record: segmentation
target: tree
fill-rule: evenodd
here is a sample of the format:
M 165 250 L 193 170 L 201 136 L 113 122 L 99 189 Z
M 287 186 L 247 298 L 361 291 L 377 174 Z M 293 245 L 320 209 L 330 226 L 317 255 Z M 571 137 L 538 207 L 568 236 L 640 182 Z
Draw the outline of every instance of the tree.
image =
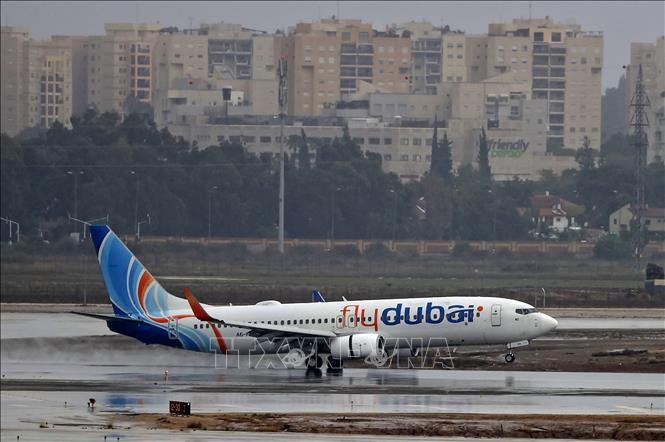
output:
M 310 169 L 310 160 L 308 144 L 305 132 L 303 128 L 301 128 L 301 136 L 299 144 L 298 155 L 298 165 L 300 169 Z
M 588 136 L 584 136 L 582 143 L 582 147 L 576 151 L 575 158 L 576 162 L 578 163 L 580 172 L 587 172 L 591 170 L 595 169 L 595 161 L 596 151 L 590 147 L 591 142 Z
M 432 140 L 432 151 L 430 173 L 439 177 L 444 181 L 449 183 L 452 178 L 452 167 L 451 148 L 452 142 L 448 140 L 447 132 L 444 132 L 444 136 L 440 144 L 438 140 L 437 135 L 436 118 L 435 120 L 435 125 Z
M 489 163 L 489 151 L 485 129 L 481 127 L 481 132 L 479 141 L 478 164 L 478 171 L 481 177 L 489 179 L 491 178 L 491 169 Z

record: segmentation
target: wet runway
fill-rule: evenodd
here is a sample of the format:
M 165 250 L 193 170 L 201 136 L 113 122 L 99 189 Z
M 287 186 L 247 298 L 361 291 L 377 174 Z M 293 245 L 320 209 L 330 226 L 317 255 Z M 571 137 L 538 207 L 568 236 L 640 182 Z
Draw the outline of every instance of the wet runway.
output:
M 60 337 L 102 335 L 110 335 L 115 334 L 108 330 L 104 321 L 65 313 L 0 313 L 0 332 L 3 337 L 21 338 L 38 337 Z M 619 329 L 623 330 L 634 329 L 644 330 L 649 329 L 665 329 L 665 321 L 661 318 L 573 318 L 561 317 L 556 319 L 559 323 L 558 330 L 611 329 Z
M 110 418 L 122 428 L 122 419 L 115 415 L 119 412 L 167 412 L 169 400 L 191 401 L 193 412 L 413 412 L 588 414 L 665 414 L 665 374 L 601 373 L 432 370 L 345 369 L 342 377 L 306 377 L 303 369 L 269 369 L 270 359 L 252 362 L 246 358 L 234 359 L 227 368 L 224 357 L 140 344 L 122 336 L 93 336 L 109 334 L 104 322 L 65 314 L 40 314 L 2 313 L 2 359 L 1 424 L 2 438 L 15 438 L 16 431 L 27 431 L 30 440 L 58 440 L 58 430 L 66 435 L 61 440 L 73 440 L 79 433 L 69 436 L 67 432 L 105 426 Z M 91 397 L 97 399 L 98 407 L 93 413 L 85 406 Z M 124 436 L 141 438 L 139 430 L 124 430 Z M 37 429 L 42 422 L 56 425 L 56 429 Z M 95 430 L 100 439 L 111 432 Z M 206 436 L 194 435 L 190 440 L 205 440 Z M 238 435 L 236 440 L 245 440 L 246 435 Z M 43 437 L 47 430 L 53 437 Z

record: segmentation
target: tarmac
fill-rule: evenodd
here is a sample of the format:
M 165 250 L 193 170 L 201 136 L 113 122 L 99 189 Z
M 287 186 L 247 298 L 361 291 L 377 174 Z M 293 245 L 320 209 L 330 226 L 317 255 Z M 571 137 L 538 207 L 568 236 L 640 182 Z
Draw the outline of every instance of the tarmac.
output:
M 1 391 L 0 435 L 6 440 L 71 440 L 137 440 L 217 440 L 222 434 L 225 440 L 253 440 L 265 438 L 265 434 L 226 432 L 216 436 L 202 431 L 148 430 L 124 419 L 130 414 L 168 413 L 168 400 L 191 401 L 193 413 L 449 413 L 665 416 L 665 373 L 617 373 L 460 370 L 443 368 L 398 370 L 377 368 L 346 368 L 342 376 L 305 376 L 305 370 L 268 368 L 271 359 L 264 359 L 257 364 L 243 358 L 235 366 L 219 355 L 201 354 L 162 347 L 147 346 L 125 337 L 108 335 L 104 322 L 62 313 L 47 314 L 3 313 L 0 318 L 2 326 Z M 291 440 L 361 440 L 353 436 L 331 435 L 276 435 L 276 439 L 287 437 Z M 616 319 L 594 318 L 616 326 Z M 398 438 L 376 436 L 375 440 L 402 440 Z M 96 398 L 96 408 L 88 407 L 89 398 Z

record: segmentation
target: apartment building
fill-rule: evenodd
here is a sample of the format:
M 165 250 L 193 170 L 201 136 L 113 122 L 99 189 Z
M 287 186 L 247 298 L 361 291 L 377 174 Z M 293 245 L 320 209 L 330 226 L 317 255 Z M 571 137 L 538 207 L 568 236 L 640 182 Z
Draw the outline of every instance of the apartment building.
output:
M 114 111 L 122 114 L 126 101 L 130 97 L 142 102 L 151 103 L 155 88 L 154 76 L 156 67 L 154 52 L 161 25 L 148 23 L 138 24 L 113 23 L 105 25 L 106 35 L 89 37 L 88 42 L 83 44 L 83 48 L 88 50 L 83 62 L 87 65 L 87 104 L 95 106 L 100 112 L 109 111 Z
M 319 116 L 324 108 L 334 107 L 338 101 L 357 92 L 361 81 L 368 82 L 393 92 L 409 92 L 410 40 L 396 35 L 375 32 L 370 24 L 363 23 L 359 20 L 343 20 L 325 19 L 314 23 L 298 23 L 284 39 L 283 52 L 288 64 L 288 114 L 300 116 Z
M 410 92 L 416 94 L 437 95 L 439 83 L 443 81 L 466 81 L 467 77 L 466 58 L 466 37 L 461 31 L 451 31 L 447 28 L 435 27 L 429 22 L 416 22 L 413 21 L 396 26 L 396 31 L 408 36 L 411 40 L 411 59 Z
M 602 32 L 584 32 L 579 25 L 559 24 L 547 17 L 543 19 L 517 19 L 509 23 L 490 24 L 488 34 L 483 36 L 466 36 L 467 77 L 470 81 L 475 82 L 512 72 L 514 80 L 531 85 L 532 98 L 545 100 L 547 104 L 549 125 L 547 139 L 548 151 L 555 151 L 561 148 L 580 148 L 583 137 L 588 136 L 594 149 L 600 149 L 601 139 L 602 54 L 603 44 Z
M 647 116 L 649 120 L 647 158 L 648 162 L 665 159 L 665 37 L 659 37 L 655 43 L 631 43 L 630 64 L 627 68 L 627 83 L 628 81 L 626 103 L 630 103 L 635 91 L 635 86 L 639 65 L 642 64 L 644 86 L 651 105 L 647 109 Z M 631 108 L 627 113 L 629 125 L 634 109 Z
M 35 127 L 48 128 L 57 120 L 65 125 L 69 125 L 72 112 L 72 62 L 71 43 L 66 40 L 32 40 L 29 28 L 1 27 L 2 54 L 1 73 L 2 131 L 14 136 L 26 127 Z

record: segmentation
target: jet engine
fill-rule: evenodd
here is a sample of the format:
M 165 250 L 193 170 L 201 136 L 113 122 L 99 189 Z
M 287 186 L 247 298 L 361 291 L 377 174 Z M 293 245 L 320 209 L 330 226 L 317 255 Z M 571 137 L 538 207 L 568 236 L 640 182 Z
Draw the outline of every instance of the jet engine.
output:
M 362 358 L 370 356 L 381 355 L 384 353 L 384 345 L 385 341 L 383 337 L 374 333 L 364 333 L 332 338 L 330 344 L 331 356 L 336 359 L 349 358 Z

